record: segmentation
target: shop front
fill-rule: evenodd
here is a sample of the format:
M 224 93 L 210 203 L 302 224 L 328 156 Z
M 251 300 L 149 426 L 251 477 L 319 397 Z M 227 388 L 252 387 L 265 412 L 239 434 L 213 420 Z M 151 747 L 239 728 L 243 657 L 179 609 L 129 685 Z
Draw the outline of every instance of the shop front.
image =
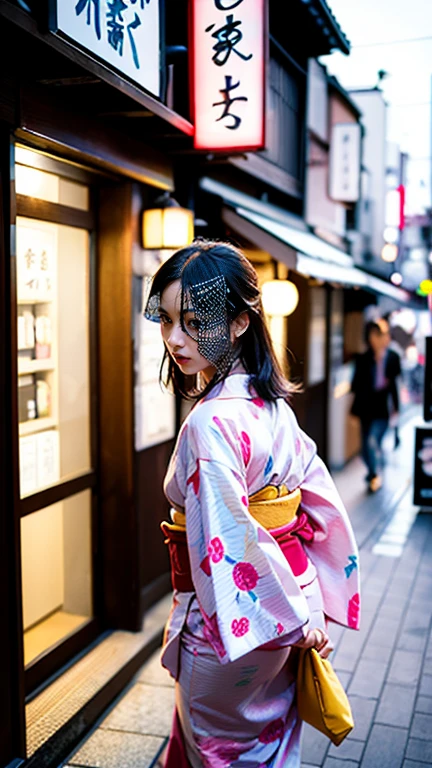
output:
M 190 136 L 192 125 L 165 105 L 165 90 L 158 85 L 164 62 L 158 62 L 154 84 L 133 82 L 86 52 L 44 29 L 37 14 L 5 0 L 0 3 L 0 22 L 5 41 L 0 56 L 0 157 L 1 175 L 0 322 L 1 344 L 0 385 L 2 412 L 0 431 L 0 610 L 1 616 L 0 765 L 56 766 L 124 686 L 150 650 L 143 629 L 148 611 L 169 589 L 168 559 L 158 525 L 167 513 L 161 485 L 176 429 L 176 404 L 157 388 L 160 341 L 139 326 L 146 276 L 158 263 L 146 267 L 142 238 L 142 216 L 162 194 L 174 191 L 174 164 L 161 145 L 161 125 L 174 141 Z M 157 123 L 158 146 L 142 141 L 128 120 L 134 111 Z M 120 120 L 103 116 L 117 110 Z

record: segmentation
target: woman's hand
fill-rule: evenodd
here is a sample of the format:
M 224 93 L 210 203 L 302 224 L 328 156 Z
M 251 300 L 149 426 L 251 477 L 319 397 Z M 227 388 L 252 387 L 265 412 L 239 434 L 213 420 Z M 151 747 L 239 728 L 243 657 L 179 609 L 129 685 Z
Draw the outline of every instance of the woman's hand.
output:
M 323 629 L 317 628 L 308 631 L 307 635 L 302 640 L 295 644 L 296 647 L 307 648 L 315 648 L 321 657 L 325 659 L 327 658 L 333 649 L 333 644 L 328 635 Z

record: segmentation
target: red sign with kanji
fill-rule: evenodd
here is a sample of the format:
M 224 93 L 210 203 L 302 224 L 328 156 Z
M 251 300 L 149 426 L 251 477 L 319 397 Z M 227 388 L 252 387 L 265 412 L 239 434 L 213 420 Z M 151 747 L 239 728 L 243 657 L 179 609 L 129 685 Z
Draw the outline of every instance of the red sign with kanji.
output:
M 190 41 L 192 93 L 193 100 L 194 146 L 198 149 L 233 151 L 260 149 L 264 147 L 265 58 L 265 0 L 192 0 L 191 29 Z

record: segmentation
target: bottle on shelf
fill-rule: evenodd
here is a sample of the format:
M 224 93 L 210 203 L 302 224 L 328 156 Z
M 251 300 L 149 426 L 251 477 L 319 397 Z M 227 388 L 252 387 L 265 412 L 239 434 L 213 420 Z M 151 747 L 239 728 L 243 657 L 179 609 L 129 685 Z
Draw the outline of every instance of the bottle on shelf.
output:
M 18 348 L 20 359 L 33 359 L 35 348 L 35 317 L 32 310 L 28 309 L 22 309 L 18 315 L 18 324 L 17 328 L 18 342 Z
M 37 419 L 36 393 L 36 387 L 33 375 L 25 375 L 18 378 L 18 401 L 19 423 Z
M 37 313 L 35 323 L 35 355 L 36 359 L 49 359 L 51 356 L 52 334 L 51 319 L 49 315 L 42 311 Z
M 38 418 L 50 417 L 51 413 L 51 390 L 49 385 L 47 381 L 42 378 L 38 378 L 36 384 L 36 394 L 37 414 Z

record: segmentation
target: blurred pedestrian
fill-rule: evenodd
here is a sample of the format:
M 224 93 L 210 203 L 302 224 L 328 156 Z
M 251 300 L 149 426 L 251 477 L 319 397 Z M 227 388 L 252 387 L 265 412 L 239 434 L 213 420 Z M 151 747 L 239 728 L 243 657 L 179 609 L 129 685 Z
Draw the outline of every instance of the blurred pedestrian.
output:
M 382 442 L 389 425 L 390 415 L 395 429 L 395 448 L 399 443 L 398 425 L 399 415 L 399 400 L 397 380 L 401 373 L 401 366 L 399 354 L 389 347 L 390 341 L 390 331 L 388 322 L 384 318 L 366 323 L 365 336 L 367 351 L 356 358 L 353 378 L 351 387 L 354 397 L 351 413 L 360 419 L 361 426 L 362 456 L 367 468 L 366 480 L 370 492 L 376 492 L 383 485 L 379 470 L 383 464 Z
M 213 768 L 232 765 L 300 767 L 301 724 L 296 710 L 295 691 L 297 657 L 292 647 L 315 647 L 325 659 L 332 649 L 326 621 L 359 628 L 358 553 L 350 521 L 328 471 L 317 454 L 314 442 L 300 429 L 288 401 L 294 393 L 277 362 L 265 320 L 255 270 L 241 251 L 227 243 L 199 240 L 175 253 L 160 267 L 153 280 L 144 316 L 161 324 L 168 384 L 194 403 L 182 425 L 163 486 L 171 508 L 171 521 L 161 524 L 170 552 L 174 599 L 166 629 L 161 660 L 176 681 L 176 707 L 165 768 Z

